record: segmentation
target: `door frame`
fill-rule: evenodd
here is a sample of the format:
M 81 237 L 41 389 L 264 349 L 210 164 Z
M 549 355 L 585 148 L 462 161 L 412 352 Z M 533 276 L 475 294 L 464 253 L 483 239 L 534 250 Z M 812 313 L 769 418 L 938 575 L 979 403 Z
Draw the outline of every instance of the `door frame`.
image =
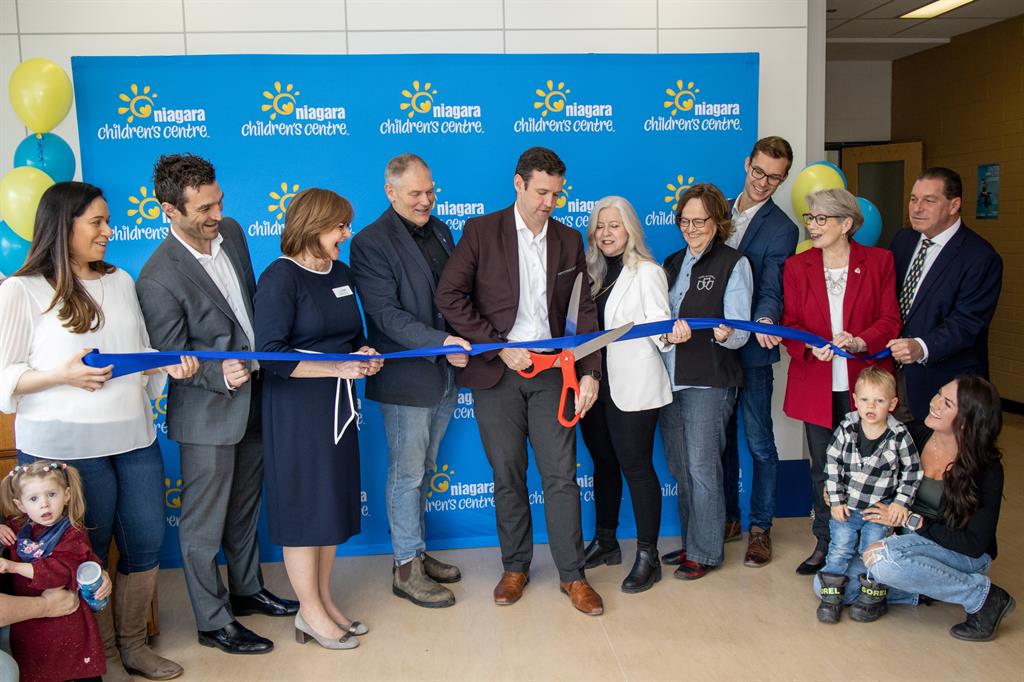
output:
M 848 189 L 852 194 L 857 195 L 859 182 L 858 167 L 860 163 L 869 163 L 899 161 L 904 161 L 904 186 L 909 196 L 909 192 L 924 166 L 923 141 L 847 147 L 841 149 L 841 167 L 847 179 Z M 902 227 L 909 225 L 909 200 L 904 200 L 903 205 Z

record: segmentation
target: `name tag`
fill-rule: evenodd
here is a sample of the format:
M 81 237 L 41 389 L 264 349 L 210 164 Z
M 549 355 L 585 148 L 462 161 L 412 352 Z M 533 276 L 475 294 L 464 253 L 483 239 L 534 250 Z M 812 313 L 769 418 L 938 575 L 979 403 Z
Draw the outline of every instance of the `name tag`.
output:
M 353 291 L 349 285 L 338 287 L 333 289 L 333 293 L 337 298 L 341 298 L 353 295 Z

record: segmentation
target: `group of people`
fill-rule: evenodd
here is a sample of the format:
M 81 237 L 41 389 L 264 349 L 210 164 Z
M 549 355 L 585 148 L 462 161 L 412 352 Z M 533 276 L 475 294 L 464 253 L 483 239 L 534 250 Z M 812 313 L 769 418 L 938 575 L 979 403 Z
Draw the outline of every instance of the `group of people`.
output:
M 674 215 L 684 244 L 661 265 L 652 258 L 633 207 L 624 197 L 608 196 L 595 205 L 585 237 L 551 217 L 567 170 L 553 150 L 535 146 L 520 155 L 513 178 L 515 203 L 500 211 L 467 221 L 459 244 L 434 212 L 434 186 L 428 163 L 412 153 L 394 157 L 384 169 L 388 209 L 352 238 L 349 265 L 338 261 L 340 244 L 352 237 L 353 207 L 330 189 L 306 189 L 291 199 L 281 240 L 281 255 L 256 280 L 242 228 L 223 212 L 223 195 L 211 163 L 194 155 L 163 155 L 154 168 L 154 189 L 171 230 L 136 280 L 103 260 L 112 231 L 102 191 L 82 182 L 57 183 L 41 199 L 26 265 L 0 285 L 0 410 L 15 412 L 19 465 L 0 489 L 11 529 L 0 534 L 24 562 L 0 562 L 0 571 L 16 573 L 15 596 L 0 595 L 0 623 L 16 622 L 12 644 L 25 679 L 177 677 L 183 669 L 146 646 L 146 623 L 163 535 L 163 466 L 148 405 L 167 382 L 167 435 L 180 444 L 182 485 L 179 533 L 185 578 L 201 644 L 232 653 L 265 653 L 275 646 L 236 619 L 253 613 L 294 617 L 296 638 L 332 649 L 353 649 L 370 628 L 345 614 L 329 590 L 336 547 L 360 531 L 360 461 L 354 380 L 366 379 L 365 396 L 381 404 L 388 449 L 386 503 L 393 547 L 392 592 L 420 607 L 452 607 L 461 570 L 425 552 L 425 497 L 460 386 L 471 388 L 484 452 L 493 470 L 495 511 L 503 571 L 493 593 L 496 605 L 512 605 L 524 594 L 533 555 L 532 519 L 526 482 L 529 442 L 540 472 L 549 542 L 562 591 L 583 614 L 600 615 L 604 605 L 584 571 L 623 562 L 616 536 L 624 477 L 636 517 L 638 551 L 621 589 L 630 594 L 652 588 L 667 563 L 681 580 L 699 579 L 724 562 L 723 544 L 739 538 L 737 439 L 746 438 L 754 466 L 746 565 L 761 568 L 771 561 L 778 456 L 772 426 L 773 367 L 784 344 L 791 358 L 784 411 L 805 423 L 811 462 L 815 549 L 796 571 L 816 576 L 820 620 L 834 623 L 844 602 L 864 621 L 881 616 L 886 603 L 916 603 L 922 595 L 963 605 L 968 618 L 952 632 L 963 639 L 989 639 L 1014 600 L 989 580 L 1003 479 L 996 439 L 1001 425 L 999 396 L 987 380 L 987 331 L 999 295 L 1002 259 L 958 217 L 963 186 L 955 171 L 932 167 L 916 180 L 910 202 L 911 229 L 899 232 L 889 252 L 850 239 L 863 220 L 854 197 L 843 189 L 812 193 L 804 217 L 814 248 L 793 256 L 799 230 L 771 198 L 793 165 L 792 149 L 781 137 L 765 137 L 746 158 L 743 191 L 730 202 L 714 184 L 695 184 L 680 195 Z M 578 360 L 579 393 L 572 405 L 594 464 L 597 534 L 584 547 L 576 469 L 576 433 L 559 423 L 560 372 L 523 376 L 542 349 L 509 348 L 471 356 L 472 343 L 541 341 L 565 335 L 574 282 L 582 274 L 576 334 L 633 323 L 675 320 L 669 333 L 617 343 Z M 59 588 L 77 589 L 74 564 L 94 555 L 105 566 L 112 539 L 120 550 L 111 608 L 96 612 L 94 629 L 66 642 L 66 667 L 56 673 L 38 662 L 26 642 L 67 618 L 94 619 Z M 80 360 L 90 348 L 129 353 L 155 349 L 309 353 L 304 361 L 198 361 L 189 355 L 163 370 L 112 378 L 112 367 L 89 368 Z M 678 491 L 683 547 L 659 557 L 661 489 L 651 458 L 658 424 Z M 285 569 L 298 601 L 277 597 L 263 586 L 255 534 L 264 484 L 271 542 L 284 546 Z M 696 331 L 682 317 L 782 323 L 832 340 L 823 349 L 726 325 Z M 31 576 L 55 545 L 62 535 L 78 552 L 43 582 Z M 460 347 L 465 353 L 381 361 L 380 353 L 442 345 Z M 873 355 L 888 347 L 894 361 L 839 357 L 834 350 Z M 21 554 L 22 537 L 51 547 L 35 559 Z M 316 361 L 318 353 L 353 353 L 359 361 Z M 228 566 L 226 587 L 216 565 L 220 549 Z

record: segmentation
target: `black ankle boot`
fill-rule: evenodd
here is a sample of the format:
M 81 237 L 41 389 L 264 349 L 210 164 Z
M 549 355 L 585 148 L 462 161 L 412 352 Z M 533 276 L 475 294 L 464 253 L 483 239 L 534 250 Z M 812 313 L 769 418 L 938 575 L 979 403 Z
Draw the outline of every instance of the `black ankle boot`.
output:
M 851 619 L 858 622 L 874 622 L 887 613 L 887 585 L 868 579 L 865 574 L 859 574 L 860 590 L 857 601 L 850 606 L 849 613 Z
M 845 589 L 848 579 L 846 575 L 818 572 L 820 583 L 820 597 L 821 601 L 816 612 L 818 621 L 827 624 L 835 624 L 839 622 L 845 593 Z
M 589 543 L 584 551 L 585 568 L 591 568 L 602 565 L 619 565 L 622 561 L 621 550 L 614 532 L 598 528 L 594 540 Z
M 993 583 L 990 588 L 989 593 L 981 609 L 977 613 L 967 615 L 965 622 L 954 626 L 950 630 L 950 634 L 955 638 L 967 641 L 988 641 L 993 640 L 1002 618 L 1012 612 L 1015 606 L 1015 599 L 1004 590 Z
M 626 593 L 639 593 L 649 589 L 662 578 L 661 565 L 656 548 L 648 548 L 638 548 L 634 564 L 630 572 L 624 580 L 621 586 L 622 591 Z

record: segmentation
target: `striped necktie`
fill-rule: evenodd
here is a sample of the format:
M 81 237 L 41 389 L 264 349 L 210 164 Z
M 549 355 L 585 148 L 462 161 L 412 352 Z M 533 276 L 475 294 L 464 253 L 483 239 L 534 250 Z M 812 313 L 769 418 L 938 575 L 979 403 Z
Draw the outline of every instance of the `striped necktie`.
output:
M 915 296 L 922 274 L 929 247 L 934 243 L 931 239 L 926 238 L 921 241 L 921 247 L 915 257 L 905 279 L 904 284 L 900 293 L 899 303 L 901 318 L 905 322 Z

